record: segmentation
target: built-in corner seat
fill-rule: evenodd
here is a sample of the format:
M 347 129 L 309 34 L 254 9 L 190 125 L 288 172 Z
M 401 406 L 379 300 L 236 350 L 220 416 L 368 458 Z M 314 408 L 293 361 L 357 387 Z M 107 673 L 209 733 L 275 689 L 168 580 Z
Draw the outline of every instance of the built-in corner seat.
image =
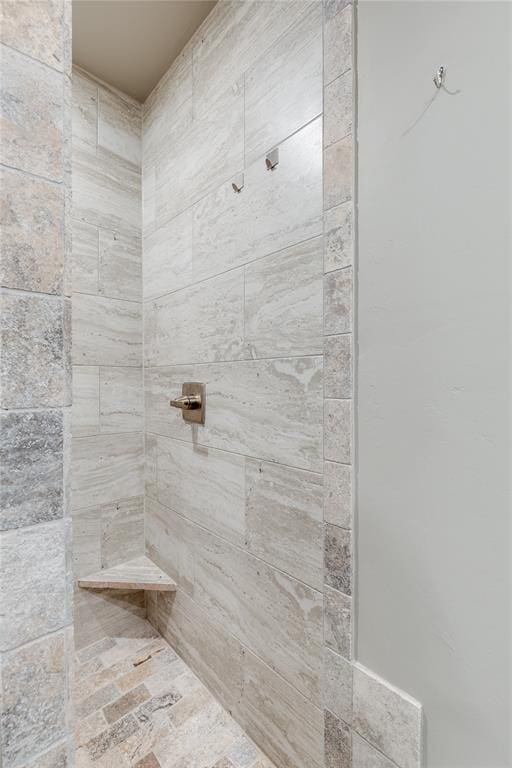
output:
M 101 570 L 86 577 L 78 578 L 78 586 L 83 588 L 98 589 L 149 590 L 168 591 L 176 591 L 177 586 L 174 580 L 147 557 L 142 556 L 121 564 Z

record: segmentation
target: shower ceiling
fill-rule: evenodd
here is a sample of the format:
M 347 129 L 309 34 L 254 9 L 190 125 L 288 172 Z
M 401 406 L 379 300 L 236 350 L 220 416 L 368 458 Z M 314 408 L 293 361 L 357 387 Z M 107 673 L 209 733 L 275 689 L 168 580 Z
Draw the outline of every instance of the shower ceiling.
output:
M 73 0 L 73 61 L 96 76 L 140 101 L 144 100 L 195 31 L 215 5 L 215 0 Z

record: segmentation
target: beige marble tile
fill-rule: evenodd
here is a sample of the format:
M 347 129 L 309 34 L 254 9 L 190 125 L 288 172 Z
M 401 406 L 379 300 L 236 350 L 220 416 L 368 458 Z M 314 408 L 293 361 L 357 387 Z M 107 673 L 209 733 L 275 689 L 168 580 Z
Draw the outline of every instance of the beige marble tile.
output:
M 143 293 L 145 299 L 155 298 L 180 289 L 194 282 L 192 235 L 193 235 L 193 212 L 191 207 L 167 223 L 163 223 L 144 234 L 143 279 Z
M 324 711 L 324 752 L 325 768 L 351 768 L 352 764 L 352 735 L 349 727 L 341 720 L 327 710 Z
M 245 168 L 243 191 L 239 194 L 234 194 L 230 179 L 194 206 L 194 265 L 200 275 L 207 276 L 241 265 L 318 235 L 322 233 L 322 122 L 320 117 L 279 146 L 280 162 L 275 171 L 269 172 L 261 159 Z
M 326 85 L 352 67 L 353 53 L 352 28 L 353 9 L 351 3 L 346 0 L 327 0 L 324 4 L 324 81 Z
M 99 284 L 98 291 L 100 295 L 131 301 L 142 301 L 142 247 L 140 235 L 136 234 L 99 229 Z
M 351 134 L 329 146 L 324 152 L 324 206 L 326 210 L 344 203 L 352 199 L 353 191 L 353 140 Z
M 3 45 L 0 50 L 0 61 L 2 72 L 0 99 L 2 119 L 2 136 L 1 159 L 3 164 L 55 181 L 61 181 L 63 177 L 63 101 L 62 97 L 63 75 Z
M 326 334 L 341 334 L 350 332 L 352 330 L 353 302 L 353 272 L 352 267 L 329 273 L 324 277 L 324 329 Z
M 177 513 L 161 504 L 157 501 L 150 498 L 145 498 L 145 546 L 147 556 L 173 578 L 181 587 L 185 587 L 186 570 L 183 565 L 183 548 L 182 541 L 183 527 L 180 518 Z
M 143 468 L 142 451 L 143 446 L 142 435 L 138 433 L 128 433 L 121 435 L 101 435 L 77 438 L 73 442 L 73 458 L 72 503 L 74 509 L 91 506 L 133 496 L 140 496 L 143 491 L 143 481 L 142 472 Z
M 144 318 L 145 362 L 147 366 L 191 363 L 238 359 L 243 355 L 243 322 L 244 276 L 242 270 L 235 270 L 168 295 L 145 305 Z
M 101 507 L 95 506 L 74 511 L 72 516 L 73 522 L 73 574 L 75 579 L 93 573 L 101 568 Z
M 104 505 L 101 509 L 101 568 L 109 568 L 144 555 L 144 496 L 135 496 Z
M 155 435 L 147 433 L 145 435 L 144 455 L 145 463 L 144 469 L 145 489 L 145 495 L 153 499 L 157 499 L 157 475 L 158 439 Z
M 324 588 L 324 639 L 325 645 L 333 650 L 347 659 L 351 659 L 352 647 L 352 602 L 351 598 L 340 592 L 325 585 Z
M 351 69 L 326 86 L 324 96 L 324 147 L 327 147 L 339 140 L 352 133 L 353 97 L 352 91 L 353 85 L 353 74 Z
M 352 202 L 348 201 L 339 206 L 332 208 L 324 213 L 324 269 L 326 273 L 349 266 L 353 263 L 353 209 Z
M 286 33 L 277 39 L 245 73 L 245 164 L 265 155 L 269 149 L 278 144 L 322 113 L 323 62 L 322 57 L 322 3 L 312 3 L 305 7 L 302 16 L 292 13 L 293 21 Z
M 379 751 L 372 747 L 369 743 L 354 732 L 352 736 L 352 761 L 353 768 L 395 768 L 395 763 L 388 759 Z
M 323 716 L 321 710 L 309 702 L 294 688 L 286 683 L 282 678 L 250 652 L 246 652 L 244 659 L 244 682 L 241 701 L 237 708 L 237 718 L 249 735 L 257 743 L 264 744 L 268 755 L 281 768 L 323 768 Z
M 376 675 L 357 662 L 354 668 L 353 726 L 356 731 L 395 763 L 400 768 L 418 768 L 421 764 L 421 732 L 422 712 L 421 705 L 414 699 Z
M 75 365 L 140 366 L 142 351 L 142 328 L 141 307 L 139 303 L 82 294 L 75 294 L 73 298 L 73 361 Z
M 73 147 L 82 144 L 89 147 L 89 151 L 95 152 L 97 137 L 98 107 L 98 87 L 97 83 L 75 67 L 73 67 L 72 78 L 72 100 L 73 108 L 72 119 Z
M 322 476 L 271 463 L 246 460 L 246 543 L 248 550 L 259 558 L 315 588 L 321 590 L 323 582 Z
M 31 177 L 15 170 L 1 169 L 0 174 L 0 183 L 2 191 L 2 198 L 0 204 L 0 215 L 2 224 L 1 239 L 0 281 L 3 286 L 42 293 L 61 294 L 63 285 L 64 253 L 64 245 L 62 221 L 64 213 L 64 201 L 62 188 L 55 184 Z
M 326 461 L 324 465 L 324 521 L 348 529 L 352 528 L 352 466 Z
M 322 348 L 323 317 L 322 300 L 322 238 L 318 237 L 291 247 L 250 264 L 245 269 L 245 342 L 248 356 L 253 358 L 318 354 Z
M 352 445 L 353 421 L 352 404 L 350 400 L 325 400 L 324 417 L 325 432 L 324 439 L 324 455 L 326 460 L 347 464 L 352 463 Z
M 324 652 L 323 679 L 323 706 L 346 723 L 350 725 L 352 721 L 352 691 L 353 687 L 352 676 L 352 668 L 351 663 L 338 654 L 325 647 Z
M 351 334 L 342 335 L 326 336 L 324 342 L 324 396 L 328 398 L 339 399 L 344 399 L 352 397 L 353 391 L 353 362 L 352 364 L 353 352 L 352 348 L 353 340 Z
M 98 228 L 77 219 L 73 219 L 72 224 L 72 289 L 76 292 L 92 294 L 97 294 L 99 286 L 99 233 Z
M 89 435 L 99 434 L 100 428 L 99 401 L 99 366 L 90 366 L 74 365 L 73 370 L 73 398 L 72 421 L 72 433 L 74 438 Z
M 122 157 L 135 165 L 141 165 L 142 145 L 141 133 L 142 123 L 142 106 L 129 97 L 123 97 L 113 90 L 109 90 L 101 86 L 98 90 L 98 145 Z
M 20 2 L 7 2 L 2 4 L 1 12 L 2 42 L 10 47 L 59 71 L 63 71 L 65 67 L 62 16 L 64 9 L 64 0 L 48 0 L 44 3 L 24 0 Z
M 142 370 L 138 368 L 114 367 L 100 367 L 99 372 L 99 415 L 101 432 L 108 433 L 133 432 L 142 430 L 143 424 L 143 389 Z

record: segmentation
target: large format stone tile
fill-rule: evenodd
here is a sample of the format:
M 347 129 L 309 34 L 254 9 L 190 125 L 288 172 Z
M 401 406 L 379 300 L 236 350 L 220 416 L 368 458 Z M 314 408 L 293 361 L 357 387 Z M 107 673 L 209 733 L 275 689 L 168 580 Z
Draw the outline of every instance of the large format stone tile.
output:
M 321 590 L 323 583 L 323 572 L 322 479 L 321 475 L 294 469 L 277 464 L 247 460 L 246 469 L 246 543 L 249 551 L 263 560 L 315 588 Z
M 358 663 L 354 665 L 353 722 L 354 729 L 368 741 L 401 768 L 418 768 L 421 764 L 421 724 L 422 714 L 421 705 L 414 699 L 388 683 Z
M 245 72 L 245 151 L 246 163 L 254 160 L 295 132 L 322 113 L 322 75 L 323 71 L 322 48 L 322 3 L 313 3 L 306 7 L 303 14 L 295 18 L 286 32 L 270 48 L 266 47 L 261 57 Z
M 194 282 L 192 237 L 193 233 L 193 212 L 191 207 L 167 223 L 163 223 L 144 234 L 143 285 L 144 299 L 155 298 L 180 289 Z
M 63 420 L 61 410 L 32 412 L 11 412 L 0 414 L 0 530 L 16 528 L 56 519 L 63 516 Z
M 1 370 L 2 408 L 56 407 L 69 404 L 71 396 L 66 368 L 69 339 L 65 323 L 63 302 L 57 297 L 46 297 L 6 293 L 1 296 L 2 310 L 0 314 L 0 322 L 2 349 Z
M 327 147 L 346 136 L 352 132 L 353 99 L 352 88 L 353 74 L 351 69 L 343 75 L 339 77 L 328 85 L 325 89 L 324 98 L 324 146 Z
M 3 532 L 0 541 L 2 572 L 0 576 L 2 580 L 1 601 L 2 630 L 0 634 L 0 650 L 7 650 L 63 627 L 68 620 L 66 604 L 66 546 L 63 521 L 59 521 Z
M 124 499 L 102 506 L 101 511 L 101 568 L 108 568 L 144 555 L 144 496 L 135 496 L 130 498 Z
M 99 373 L 100 423 L 100 431 L 106 433 L 135 432 L 143 428 L 143 387 L 142 370 L 138 368 L 110 367 L 101 367 Z
M 2 189 L 1 214 L 2 229 L 1 234 L 2 255 L 0 265 L 0 279 L 3 286 L 46 293 L 62 293 L 62 288 L 64 261 L 64 244 L 62 220 L 64 213 L 64 201 L 62 188 L 56 184 L 34 178 L 13 170 L 3 169 L 0 173 L 0 184 Z
M 75 510 L 72 515 L 73 523 L 72 529 L 73 535 L 72 547 L 73 561 L 73 575 L 75 580 L 96 572 L 101 569 L 101 506 L 97 506 Z
M 69 768 L 68 755 L 68 748 L 66 744 L 60 744 L 35 758 L 28 763 L 24 764 L 23 768 Z
M 323 315 L 322 302 L 322 237 L 312 239 L 261 259 L 245 267 L 245 320 L 244 324 L 245 340 L 248 356 L 254 358 L 319 354 L 322 350 Z
M 99 232 L 98 228 L 74 218 L 72 224 L 72 289 L 76 292 L 94 294 L 98 294 L 99 276 L 99 267 L 98 244 Z
M 141 129 L 142 125 L 141 104 L 117 93 L 113 89 L 109 90 L 105 87 L 100 87 L 98 94 L 98 145 L 122 157 L 132 163 L 141 166 L 142 146 Z
M 353 7 L 349 0 L 326 0 L 324 8 L 324 81 L 326 85 L 352 67 L 353 48 L 352 29 Z
M 143 491 L 143 444 L 142 435 L 138 433 L 128 433 L 120 435 L 100 435 L 76 438 L 73 442 L 73 453 L 72 504 L 74 509 L 105 503 L 132 496 L 140 496 Z
M 65 67 L 64 54 L 64 32 L 62 23 L 62 17 L 66 0 L 47 0 L 43 2 L 28 2 L 7 2 L 2 4 L 1 12 L 2 42 L 10 47 L 59 71 L 63 71 Z
M 325 708 L 349 725 L 352 721 L 352 691 L 353 687 L 352 674 L 352 666 L 350 662 L 328 648 L 324 648 L 324 653 L 323 676 L 323 703 Z
M 0 61 L 2 70 L 1 89 L 2 138 L 1 157 L 2 163 L 55 181 L 61 181 L 63 177 L 63 75 L 7 47 L 2 45 L 0 49 Z
M 82 71 L 73 66 L 72 77 L 72 136 L 73 146 L 83 145 L 95 154 L 97 138 L 98 106 L 98 84 Z
M 154 499 L 145 498 L 145 548 L 147 556 L 174 579 L 181 587 L 187 589 L 185 581 L 187 575 L 183 560 L 184 546 L 182 542 L 183 534 L 183 527 L 182 518 L 173 510 L 164 506 Z M 190 583 L 190 592 L 193 585 L 193 574 Z
M 98 293 L 104 296 L 132 301 L 142 301 L 142 247 L 140 235 L 136 234 L 99 229 L 99 280 Z
M 31 757 L 47 749 L 66 735 L 66 715 L 69 705 L 67 700 L 66 659 L 64 633 L 59 632 L 20 648 L 3 654 L 1 660 L 1 684 L 0 709 L 1 714 L 0 747 L 4 768 L 14 768 L 21 765 L 25 766 Z M 41 757 L 41 762 L 30 762 L 28 766 L 55 768 L 64 764 L 55 762 L 45 763 Z
M 240 358 L 243 353 L 243 323 L 244 277 L 242 270 L 234 270 L 228 273 L 165 296 L 145 305 L 144 320 L 145 343 L 144 347 L 145 365 L 150 366 L 228 360 Z
M 322 233 L 322 122 L 320 117 L 279 146 L 280 162 L 273 172 L 268 171 L 263 160 L 259 160 L 247 167 L 244 174 L 244 186 L 241 193 L 234 194 L 230 180 L 202 199 L 194 208 L 194 265 L 198 274 L 204 277 L 244 264 Z
M 72 420 L 72 432 L 73 438 L 90 435 L 98 434 L 100 430 L 99 407 L 99 366 L 92 366 L 74 365 L 73 370 L 73 397 Z
M 141 366 L 142 344 L 142 319 L 141 304 L 96 296 L 81 294 L 75 294 L 73 298 L 73 363 L 77 365 L 131 366 Z
M 323 713 L 269 667 L 247 650 L 244 657 L 242 697 L 236 711 L 237 717 L 250 737 L 260 744 L 264 744 L 267 754 L 281 768 L 323 768 Z

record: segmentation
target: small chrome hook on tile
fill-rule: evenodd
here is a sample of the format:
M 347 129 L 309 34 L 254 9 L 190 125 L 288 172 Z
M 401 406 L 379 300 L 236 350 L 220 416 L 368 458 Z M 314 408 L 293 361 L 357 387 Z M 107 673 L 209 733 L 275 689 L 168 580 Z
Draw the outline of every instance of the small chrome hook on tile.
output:
M 438 90 L 442 88 L 444 84 L 444 80 L 446 73 L 446 69 L 444 66 L 440 66 L 437 70 L 434 76 L 433 81 L 435 85 Z
M 244 178 L 243 174 L 240 174 L 232 184 L 233 191 L 236 193 L 240 193 L 242 190 L 244 186 Z
M 279 163 L 279 150 L 280 149 L 276 148 L 267 154 L 265 161 L 267 169 L 272 171 L 276 168 Z

